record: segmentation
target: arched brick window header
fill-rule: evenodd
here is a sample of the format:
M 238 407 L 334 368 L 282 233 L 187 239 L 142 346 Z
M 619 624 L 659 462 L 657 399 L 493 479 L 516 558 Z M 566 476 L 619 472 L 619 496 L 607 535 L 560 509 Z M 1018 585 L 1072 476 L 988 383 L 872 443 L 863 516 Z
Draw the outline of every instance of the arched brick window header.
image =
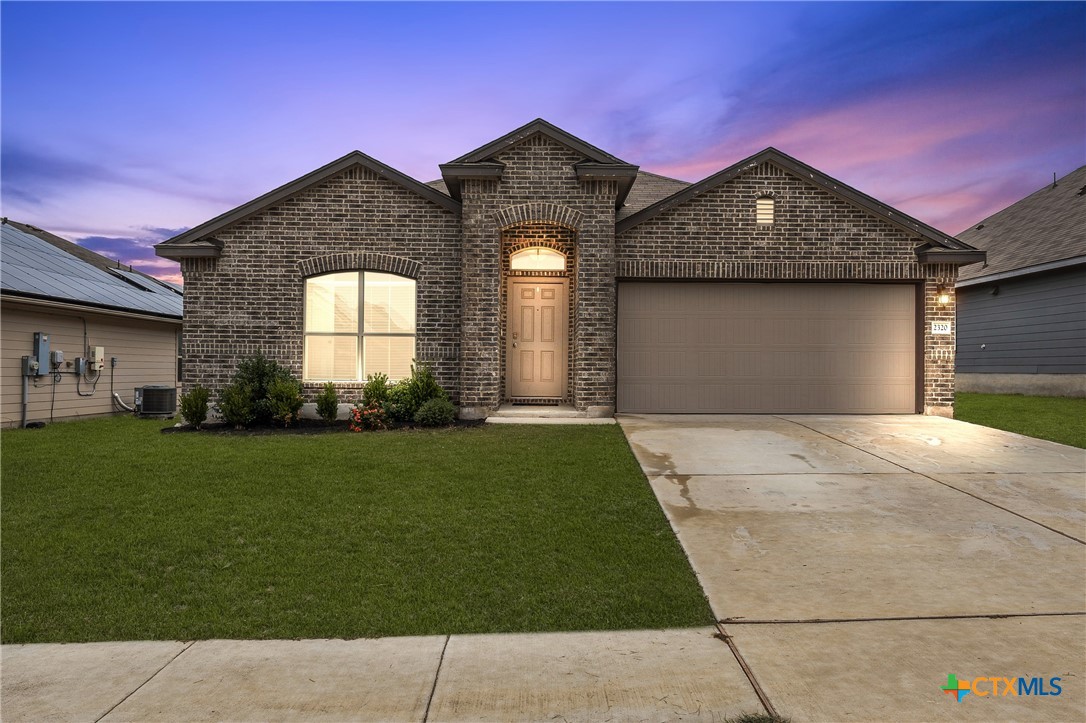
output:
M 367 252 L 348 252 L 305 259 L 297 264 L 301 276 L 307 277 L 340 271 L 365 270 L 384 272 L 414 279 L 419 277 L 421 270 L 420 262 L 403 257 L 386 254 Z
M 578 231 L 583 221 L 583 215 L 580 211 L 561 205 L 544 202 L 532 202 L 499 210 L 494 215 L 500 229 L 504 229 L 516 225 L 528 223 L 550 223 Z

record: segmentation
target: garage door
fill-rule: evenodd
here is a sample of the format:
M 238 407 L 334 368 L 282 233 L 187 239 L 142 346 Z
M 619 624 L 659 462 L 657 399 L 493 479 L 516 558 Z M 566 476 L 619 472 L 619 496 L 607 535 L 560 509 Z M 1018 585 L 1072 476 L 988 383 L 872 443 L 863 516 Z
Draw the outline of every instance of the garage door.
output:
M 618 288 L 618 410 L 623 412 L 664 413 L 912 413 L 916 411 L 915 290 L 912 285 L 777 283 L 671 283 L 623 282 Z

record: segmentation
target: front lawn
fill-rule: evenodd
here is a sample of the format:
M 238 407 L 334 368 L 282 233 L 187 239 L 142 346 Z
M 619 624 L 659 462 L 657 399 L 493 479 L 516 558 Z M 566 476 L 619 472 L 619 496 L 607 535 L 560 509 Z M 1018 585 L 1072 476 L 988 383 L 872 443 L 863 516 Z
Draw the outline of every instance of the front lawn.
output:
M 1086 449 L 1086 398 L 1047 397 L 1001 394 L 957 393 L 955 405 L 955 417 L 960 420 L 1078 447 Z
M 486 426 L 445 430 L 285 436 L 159 433 L 164 423 L 124 417 L 58 424 L 37 430 L 11 430 L 2 433 L 2 639 L 3 643 L 210 638 L 306 638 L 675 627 L 712 624 L 712 615 L 691 568 L 617 426 Z

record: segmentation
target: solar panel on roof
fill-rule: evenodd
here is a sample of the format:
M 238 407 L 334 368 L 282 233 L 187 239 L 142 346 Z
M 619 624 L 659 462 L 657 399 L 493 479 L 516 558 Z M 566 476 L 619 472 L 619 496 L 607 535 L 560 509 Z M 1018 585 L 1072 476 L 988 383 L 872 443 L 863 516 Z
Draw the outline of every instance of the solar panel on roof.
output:
M 135 311 L 182 317 L 182 296 L 167 286 L 158 284 L 134 272 L 124 272 L 124 278 L 119 278 L 64 251 L 36 236 L 4 223 L 0 235 L 0 287 L 5 291 Z

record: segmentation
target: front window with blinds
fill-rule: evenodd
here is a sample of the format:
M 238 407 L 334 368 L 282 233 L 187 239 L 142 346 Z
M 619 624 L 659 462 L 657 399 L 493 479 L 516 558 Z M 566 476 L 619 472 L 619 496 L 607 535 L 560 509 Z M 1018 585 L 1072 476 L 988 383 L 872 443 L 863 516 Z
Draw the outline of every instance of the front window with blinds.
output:
M 328 274 L 307 279 L 305 289 L 304 378 L 308 381 L 363 381 L 367 376 L 380 372 L 395 380 L 409 376 L 415 349 L 416 282 L 412 279 L 384 273 L 352 271 Z

